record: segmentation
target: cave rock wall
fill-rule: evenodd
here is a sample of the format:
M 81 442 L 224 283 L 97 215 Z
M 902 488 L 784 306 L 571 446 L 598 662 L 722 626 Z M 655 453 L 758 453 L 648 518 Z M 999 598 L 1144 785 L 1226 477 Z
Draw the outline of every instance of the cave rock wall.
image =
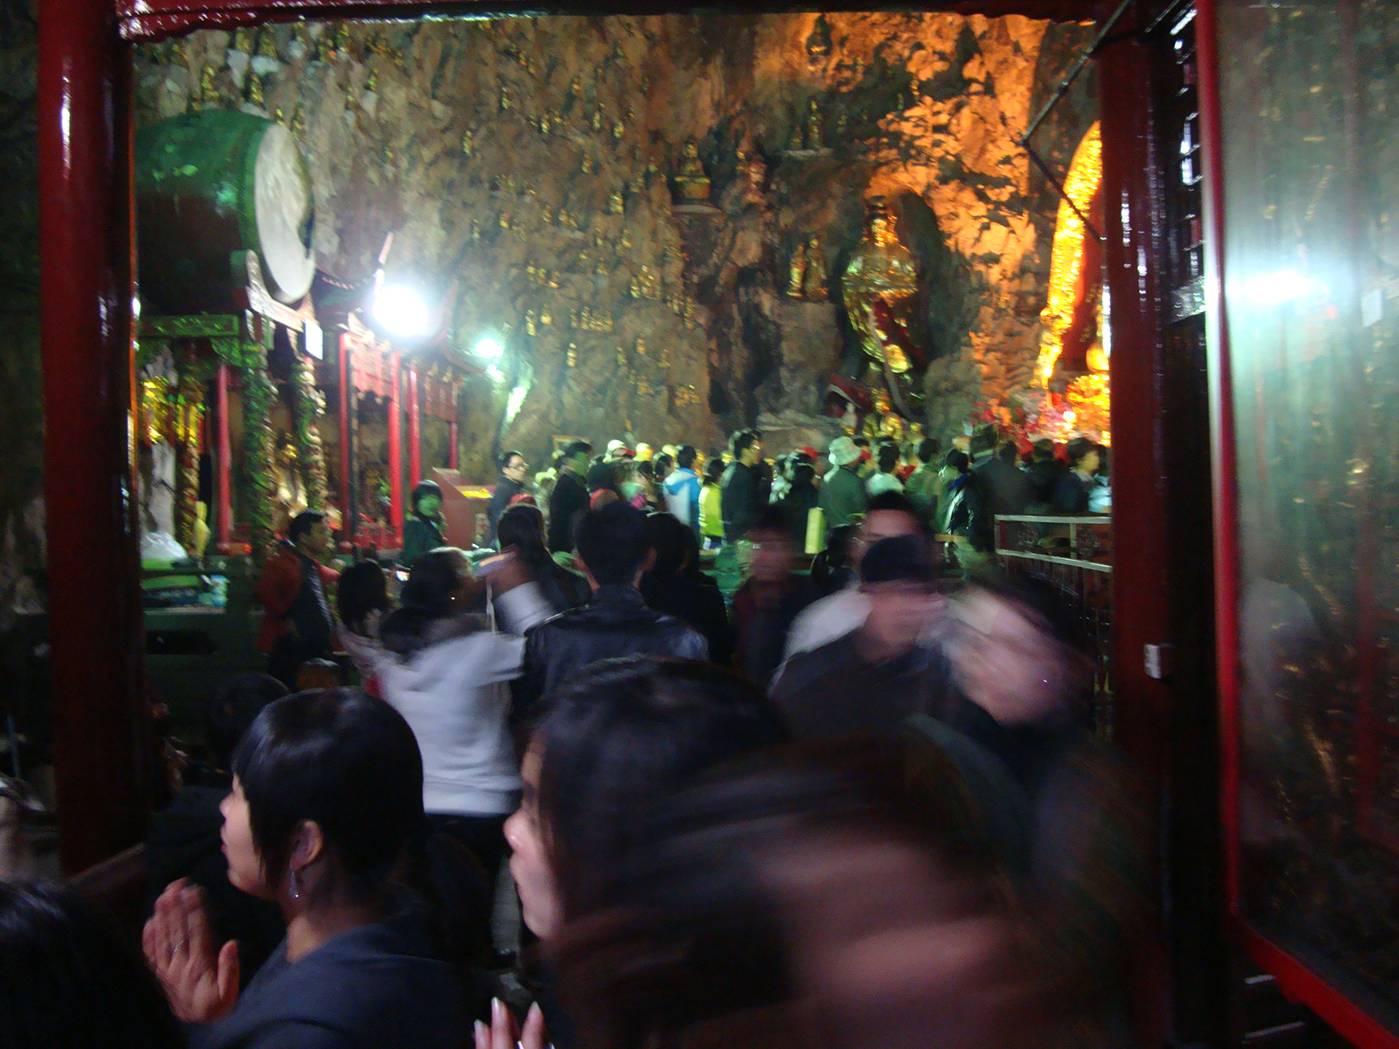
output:
M 864 197 L 889 197 L 922 274 L 917 335 L 934 359 L 925 378 L 930 433 L 956 430 L 974 401 L 1028 385 L 1036 352 L 1056 202 L 1016 141 L 1089 30 L 1015 17 L 843 13 L 745 16 L 555 17 L 406 24 L 329 23 L 203 33 L 137 50 L 137 120 L 159 120 L 197 104 L 245 108 L 286 122 L 309 161 L 318 208 L 313 237 L 319 267 L 344 279 L 369 274 L 388 231 L 396 232 L 389 270 L 448 297 L 453 342 L 465 352 L 486 331 L 503 335 L 508 351 L 497 372 L 474 379 L 463 392 L 462 461 L 467 471 L 485 475 L 496 450 L 517 445 L 538 463 L 555 435 L 680 441 L 715 447 L 729 428 L 756 423 L 811 439 L 833 431 L 819 413 L 826 380 L 849 338 L 839 301 L 839 276 L 860 238 Z M 815 235 L 829 267 L 828 303 L 786 295 L 792 253 Z M 1066 156 L 1092 116 L 1086 79 L 1035 141 L 1051 157 Z M 712 182 L 710 209 L 676 209 L 669 181 L 691 139 Z

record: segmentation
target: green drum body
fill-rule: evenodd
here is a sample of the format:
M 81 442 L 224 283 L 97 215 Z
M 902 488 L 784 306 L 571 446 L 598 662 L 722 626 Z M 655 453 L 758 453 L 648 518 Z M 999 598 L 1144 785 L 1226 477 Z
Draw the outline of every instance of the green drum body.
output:
M 295 303 L 308 292 L 314 272 L 311 238 L 314 210 L 309 174 L 293 137 L 282 125 L 264 118 L 236 111 L 210 109 L 183 115 L 142 128 L 136 140 L 136 184 L 140 294 L 147 309 L 169 314 L 230 310 L 236 285 L 229 258 L 235 252 L 255 250 L 269 291 L 283 303 Z

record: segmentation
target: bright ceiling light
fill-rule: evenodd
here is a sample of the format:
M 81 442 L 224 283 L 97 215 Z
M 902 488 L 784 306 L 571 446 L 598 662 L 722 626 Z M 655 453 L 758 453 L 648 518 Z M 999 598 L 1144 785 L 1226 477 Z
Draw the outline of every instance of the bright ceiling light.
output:
M 476 341 L 473 347 L 473 354 L 483 360 L 493 361 L 498 360 L 504 355 L 504 346 L 502 342 L 497 336 L 488 334 L 481 337 Z
M 419 338 L 432 334 L 434 327 L 432 314 L 424 297 L 414 288 L 400 284 L 384 284 L 377 289 L 373 302 L 373 317 L 376 323 L 391 336 L 410 339 Z

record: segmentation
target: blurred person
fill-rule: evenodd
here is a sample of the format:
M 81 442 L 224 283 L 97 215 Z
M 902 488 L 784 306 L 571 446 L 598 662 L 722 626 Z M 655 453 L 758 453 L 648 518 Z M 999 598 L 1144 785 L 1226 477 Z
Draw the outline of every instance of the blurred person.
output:
M 966 535 L 980 499 L 980 492 L 974 488 L 969 456 L 963 452 L 955 449 L 947 455 L 947 468 L 955 473 L 946 486 L 942 509 L 941 533 Z
M 823 511 L 827 528 L 837 528 L 851 523 L 865 511 L 868 499 L 863 482 L 859 475 L 860 450 L 850 437 L 840 437 L 831 442 L 828 455 L 832 468 L 826 475 L 820 491 L 818 504 Z
M 545 526 L 543 516 L 536 506 L 518 505 L 507 508 L 496 528 L 501 552 L 513 554 L 526 569 L 529 576 L 538 586 L 543 597 L 556 613 L 586 604 L 590 591 L 586 578 L 580 573 L 565 567 L 552 558 L 545 543 Z
M 1144 932 L 1150 905 L 1143 808 L 1137 787 L 1118 756 L 1094 740 L 1087 728 L 1087 697 L 1094 666 L 1078 603 L 1049 583 L 1032 578 L 1004 579 L 987 576 L 975 580 L 953 601 L 947 649 L 954 687 L 937 718 L 995 761 L 1019 789 L 1027 813 L 1028 869 L 1020 880 L 1021 893 L 1036 934 L 1033 955 L 1051 979 L 1056 1005 L 1088 1044 L 1137 1044 L 1129 1004 L 1130 974 L 1151 963 Z
M 708 659 L 725 666 L 732 660 L 733 637 L 723 596 L 713 580 L 699 571 L 699 549 L 693 533 L 670 514 L 652 513 L 646 519 L 647 541 L 653 553 L 651 565 L 642 577 L 640 589 L 647 606 L 685 622 L 704 637 L 708 646 Z
M 1027 471 L 1030 480 L 1033 512 L 1046 514 L 1052 506 L 1055 491 L 1059 480 L 1067 470 L 1066 465 L 1056 458 L 1054 442 L 1048 438 L 1041 438 L 1033 442 L 1030 462 Z
M 707 462 L 699 502 L 699 525 L 702 542 L 705 550 L 716 550 L 722 545 L 724 536 L 721 501 L 722 497 L 721 481 L 725 466 L 721 458 L 716 456 Z
M 721 507 L 726 543 L 735 544 L 744 539 L 766 500 L 763 495 L 763 482 L 759 467 L 762 457 L 761 439 L 755 430 L 746 429 L 735 432 L 731 440 L 732 461 L 725 470 L 720 483 L 722 491 Z
M 41 882 L 0 880 L 0 1015 L 4 1016 L 0 1045 L 39 1049 L 92 1049 L 99 1046 L 128 1047 L 135 1049 L 179 1049 L 186 1040 L 156 980 L 135 947 L 107 916 L 99 913 L 70 888 Z
M 782 741 L 782 729 L 772 707 L 749 683 L 731 672 L 700 662 L 642 657 L 601 661 L 581 672 L 560 689 L 548 715 L 534 730 L 521 768 L 524 790 L 521 805 L 505 824 L 511 851 L 510 867 L 518 889 L 525 924 L 543 943 L 547 964 L 551 948 L 569 924 L 586 916 L 639 834 L 652 807 L 718 765 Z M 570 1021 L 557 1007 L 551 970 L 544 969 L 538 998 L 548 1020 L 549 1038 L 562 1047 L 574 1045 Z M 477 1031 L 477 1047 L 494 1046 L 515 1027 L 505 1011 L 493 1015 L 492 1032 Z M 532 1049 L 543 1049 L 537 1020 Z
M 205 891 L 212 930 L 220 941 L 237 941 L 240 976 L 247 982 L 272 953 L 284 935 L 283 921 L 275 905 L 241 892 L 229 883 L 228 862 L 221 849 L 222 803 L 232 785 L 232 756 L 242 737 L 265 707 L 288 694 L 285 684 L 267 674 L 241 673 L 223 680 L 208 699 L 204 710 L 208 751 L 207 764 L 189 768 L 184 782 L 167 806 L 148 817 L 145 839 L 148 914 L 165 886 L 182 877 Z
M 1100 454 L 1097 444 L 1085 437 L 1078 437 L 1068 441 L 1067 450 L 1071 468 L 1057 480 L 1053 498 L 1053 506 L 1056 513 L 1079 514 L 1088 512 L 1090 494 L 1095 485 L 1094 476 L 1100 465 Z
M 504 857 L 503 822 L 519 798 L 518 761 L 508 722 L 510 693 L 506 684 L 521 673 L 523 638 L 493 631 L 481 617 L 468 613 L 484 583 L 471 579 L 465 561 L 444 549 L 423 556 L 415 564 L 401 594 L 400 607 L 385 619 L 381 628 L 383 653 L 375 664 L 384 699 L 404 717 L 418 743 L 423 769 L 423 808 L 433 830 L 455 838 L 476 858 L 492 884 Z M 520 557 L 503 557 L 489 577 L 500 620 L 518 635 L 553 613 Z
M 615 503 L 582 515 L 576 529 L 577 555 L 593 593 L 587 605 L 558 614 L 527 632 L 523 676 L 515 685 L 516 720 L 529 721 L 544 712 L 551 693 L 585 666 L 599 660 L 637 654 L 665 655 L 700 660 L 708 657 L 708 647 L 702 635 L 679 619 L 647 607 L 639 588 L 642 576 L 654 556 L 649 546 L 645 516 L 628 506 Z
M 577 517 L 588 509 L 589 491 L 585 483 L 592 447 L 587 441 L 571 441 L 561 452 L 559 473 L 549 500 L 548 509 L 548 547 L 552 553 L 566 553 L 573 551 L 573 530 Z
M 674 458 L 674 469 L 662 478 L 666 510 L 679 521 L 698 535 L 700 534 L 700 515 L 701 479 L 695 468 L 697 453 L 693 446 L 686 444 L 679 447 Z
M 402 547 L 398 560 L 399 565 L 410 567 L 417 558 L 427 552 L 445 545 L 445 540 L 442 528 L 442 492 L 440 486 L 431 480 L 422 480 L 414 487 L 410 495 L 410 513 L 404 522 Z
M 818 599 L 827 597 L 849 587 L 857 577 L 852 561 L 852 553 L 859 537 L 859 525 L 846 525 L 830 530 L 826 540 L 826 548 L 812 560 L 811 579 Z
M 864 600 L 865 614 L 852 630 L 825 644 L 789 657 L 770 690 L 795 738 L 864 734 L 894 735 L 909 716 L 943 709 L 948 678 L 940 648 L 924 643 L 931 625 L 940 618 L 944 601 L 937 591 L 937 573 L 924 535 L 916 533 L 882 539 L 870 545 L 861 559 L 859 593 Z
M 656 804 L 587 916 L 569 921 L 554 948 L 565 1006 L 579 1023 L 580 1043 L 626 1049 L 673 1045 L 914 1049 L 1009 1049 L 1076 1043 L 1056 1023 L 1034 974 L 1019 956 L 1022 941 L 1012 912 L 981 852 L 966 848 L 971 832 L 964 812 L 938 778 L 927 784 L 899 748 L 816 750 L 807 747 L 741 759 Z
M 912 503 L 900 493 L 888 492 L 872 499 L 850 546 L 849 563 L 852 570 L 845 587 L 811 604 L 795 620 L 788 638 L 786 656 L 817 648 L 853 631 L 863 623 L 869 609 L 867 597 L 860 588 L 857 574 L 865 551 L 880 540 L 896 536 L 913 535 L 926 540 L 921 523 Z
M 675 453 L 663 450 L 657 453 L 652 461 L 652 470 L 651 475 L 654 484 L 658 489 L 662 489 L 662 498 L 664 498 L 663 488 L 666 480 L 675 468 Z
M 953 447 L 947 454 L 941 467 L 938 471 L 935 488 L 936 500 L 936 511 L 932 527 L 937 534 L 948 534 L 948 528 L 954 484 L 958 486 L 965 483 L 962 479 L 970 470 L 970 459 L 963 449 Z
M 823 544 L 820 539 L 825 535 L 824 514 L 818 515 L 820 520 L 813 520 L 813 512 L 819 510 L 820 493 L 815 486 L 815 465 L 805 454 L 793 457 L 794 461 L 790 465 L 791 481 L 789 489 L 779 504 L 787 520 L 796 554 L 816 555 Z
M 326 597 L 326 587 L 338 578 L 337 572 L 321 563 L 331 552 L 332 539 L 326 515 L 320 510 L 305 510 L 290 521 L 286 538 L 264 568 L 256 583 L 254 595 L 265 611 L 257 639 L 257 647 L 269 656 L 269 672 L 290 688 L 295 687 L 297 670 L 304 661 L 330 658 L 334 623 Z
M 939 465 L 937 461 L 940 451 L 940 443 L 934 438 L 924 438 L 915 446 L 916 467 L 905 482 L 905 493 L 931 528 L 936 520 L 939 494 Z
M 379 697 L 375 663 L 381 649 L 379 641 L 379 628 L 381 620 L 391 607 L 387 591 L 387 577 L 378 561 L 362 560 L 348 567 L 342 572 L 336 590 L 337 615 L 340 621 L 336 634 L 337 643 L 349 656 L 359 675 L 362 687 L 367 694 Z
M 347 689 L 288 695 L 261 711 L 233 755 L 233 789 L 223 803 L 223 841 L 232 885 L 250 895 L 276 903 L 286 919 L 286 939 L 240 994 L 237 949 L 232 941 L 220 945 L 211 930 L 202 891 L 180 880 L 161 895 L 143 933 L 143 949 L 178 1019 L 204 1027 L 195 1034 L 201 1046 L 267 1049 L 289 1045 L 327 1047 L 456 1047 L 466 1025 L 457 970 L 437 955 L 430 914 L 420 899 L 394 887 L 392 876 L 423 823 L 423 767 L 411 728 L 390 705 Z
M 485 546 L 496 546 L 498 522 L 501 516 L 518 495 L 528 494 L 528 464 L 523 454 L 516 450 L 507 450 L 500 455 L 498 462 L 500 472 L 487 510 L 488 528 L 484 543 Z
M 899 463 L 899 450 L 894 444 L 881 444 L 877 451 L 875 459 L 877 470 L 865 483 L 868 496 L 873 497 L 888 491 L 903 492 L 903 485 L 895 473 Z
M 810 579 L 795 572 L 797 546 L 793 543 L 789 516 L 779 507 L 769 507 L 752 529 L 755 550 L 749 576 L 734 594 L 732 605 L 738 667 L 764 691 L 783 659 L 788 634 L 797 615 L 816 599 L 815 589 Z M 808 464 L 799 464 L 799 469 L 812 470 Z

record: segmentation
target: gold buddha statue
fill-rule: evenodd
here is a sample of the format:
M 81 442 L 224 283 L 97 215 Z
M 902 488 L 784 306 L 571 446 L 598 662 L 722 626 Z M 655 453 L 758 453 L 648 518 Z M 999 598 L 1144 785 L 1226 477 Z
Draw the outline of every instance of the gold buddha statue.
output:
M 684 147 L 683 157 L 677 173 L 673 177 L 673 195 L 676 203 L 709 203 L 711 190 L 711 180 L 705 172 L 702 162 L 699 157 L 697 141 L 689 138 Z
M 824 123 L 817 98 L 810 98 L 808 104 L 808 110 L 805 123 L 805 148 L 809 150 L 818 150 L 824 148 Z
M 917 267 L 912 255 L 898 237 L 893 216 L 889 212 L 883 197 L 868 200 L 865 233 L 842 278 L 843 302 L 864 354 L 882 365 L 886 360 L 892 373 L 905 373 L 912 369 L 912 347 L 900 344 L 907 339 L 906 324 L 917 289 Z
M 808 237 L 805 244 L 805 270 L 802 281 L 802 295 L 806 300 L 814 302 L 825 302 L 828 298 L 827 283 L 829 274 L 825 255 L 818 236 L 813 234 Z
M 789 297 L 795 299 L 803 299 L 807 270 L 807 245 L 805 241 L 799 243 L 792 255 L 789 265 L 789 277 L 785 294 Z

